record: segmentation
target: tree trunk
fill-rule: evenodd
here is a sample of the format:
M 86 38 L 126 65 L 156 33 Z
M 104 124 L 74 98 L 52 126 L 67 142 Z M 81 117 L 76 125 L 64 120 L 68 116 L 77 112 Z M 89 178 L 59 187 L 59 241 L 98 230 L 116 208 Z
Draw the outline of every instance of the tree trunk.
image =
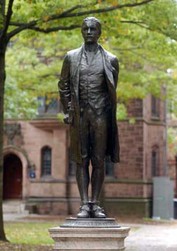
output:
M 0 41 L 1 45 L 0 46 L 0 240 L 5 241 L 6 241 L 6 238 L 4 230 L 3 215 L 2 205 L 3 203 L 3 135 L 4 117 L 4 95 L 5 77 L 5 47 L 6 47 L 5 43 L 2 42 L 4 41 Z

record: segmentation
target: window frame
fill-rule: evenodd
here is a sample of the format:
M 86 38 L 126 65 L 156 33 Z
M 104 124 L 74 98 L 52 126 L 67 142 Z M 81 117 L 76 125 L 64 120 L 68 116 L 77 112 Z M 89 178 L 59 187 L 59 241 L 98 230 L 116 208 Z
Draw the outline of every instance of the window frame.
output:
M 157 146 L 153 146 L 151 152 L 151 169 L 152 177 L 156 177 L 160 175 L 159 170 L 159 146 L 155 145 Z
M 159 119 L 160 117 L 160 99 L 152 95 L 151 96 L 151 118 L 154 119 Z
M 42 146 L 41 153 L 41 177 L 50 176 L 52 175 L 52 148 L 49 146 L 44 146 L 43 148 Z M 49 156 L 45 156 L 45 154 L 49 154 Z M 45 158 L 49 158 L 50 159 L 45 159 Z M 50 163 L 47 163 L 48 162 Z

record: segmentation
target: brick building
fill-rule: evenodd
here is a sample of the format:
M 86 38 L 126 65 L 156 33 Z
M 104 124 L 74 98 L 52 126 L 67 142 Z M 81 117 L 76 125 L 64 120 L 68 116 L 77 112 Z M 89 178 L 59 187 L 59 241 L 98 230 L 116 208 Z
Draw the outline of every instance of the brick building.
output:
M 55 113 L 56 109 L 53 110 L 48 107 L 47 111 L 43 106 L 39 110 L 39 116 L 35 119 L 31 121 L 21 121 L 7 120 L 5 123 L 4 146 L 4 200 L 11 199 L 22 199 L 31 211 L 43 214 L 74 214 L 78 211 L 80 200 L 74 173 L 75 169 L 74 163 L 69 161 L 69 134 L 67 126 L 59 122 L 56 116 L 50 115 Z M 152 192 L 152 177 L 157 176 L 163 176 L 167 174 L 166 166 L 166 134 L 165 103 L 149 95 L 145 100 L 135 100 L 129 103 L 128 108 L 128 116 L 134 119 L 118 122 L 121 148 L 121 163 L 114 165 L 107 160 L 105 164 L 106 170 L 106 177 L 102 194 L 101 201 L 109 215 L 125 215 L 151 216 Z

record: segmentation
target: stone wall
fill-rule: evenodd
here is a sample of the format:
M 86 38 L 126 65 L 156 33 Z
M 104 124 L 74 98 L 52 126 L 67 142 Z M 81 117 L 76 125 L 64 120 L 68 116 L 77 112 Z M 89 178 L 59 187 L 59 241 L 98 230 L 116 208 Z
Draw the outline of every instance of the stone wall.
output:
M 27 201 L 28 207 L 32 212 L 52 214 L 76 214 L 80 203 L 80 199 L 76 182 L 75 177 L 68 177 L 68 152 L 69 144 L 68 127 L 59 122 L 54 118 L 40 118 L 30 122 L 28 121 L 6 121 L 6 124 L 11 124 L 18 123 L 20 126 L 20 133 L 13 135 L 5 132 L 4 141 L 4 156 L 12 153 L 17 154 L 23 163 L 23 199 Z M 120 163 L 115 165 L 112 177 L 106 177 L 101 199 L 101 201 L 110 215 L 138 215 L 147 217 L 151 215 L 152 187 L 151 153 L 154 146 L 158 147 L 158 169 L 159 175 L 164 175 L 166 150 L 166 140 L 163 102 L 160 103 L 160 114 L 158 118 L 151 118 L 150 96 L 143 100 L 137 100 L 131 101 L 128 105 L 128 115 L 134 119 L 122 121 L 118 123 L 119 129 L 121 152 Z M 41 149 L 45 146 L 49 146 L 52 150 L 52 171 L 51 176 L 41 177 Z M 33 168 L 35 172 L 35 177 L 31 178 L 29 175 L 30 168 Z

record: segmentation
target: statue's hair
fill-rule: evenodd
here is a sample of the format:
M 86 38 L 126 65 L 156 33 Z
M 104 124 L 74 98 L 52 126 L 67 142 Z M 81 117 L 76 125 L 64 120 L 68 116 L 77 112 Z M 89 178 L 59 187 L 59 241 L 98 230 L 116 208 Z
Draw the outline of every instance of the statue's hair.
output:
M 94 17 L 88 17 L 84 19 L 82 25 L 82 27 L 85 22 L 90 21 L 95 22 L 95 23 L 98 28 L 101 34 L 101 24 L 100 20 Z

